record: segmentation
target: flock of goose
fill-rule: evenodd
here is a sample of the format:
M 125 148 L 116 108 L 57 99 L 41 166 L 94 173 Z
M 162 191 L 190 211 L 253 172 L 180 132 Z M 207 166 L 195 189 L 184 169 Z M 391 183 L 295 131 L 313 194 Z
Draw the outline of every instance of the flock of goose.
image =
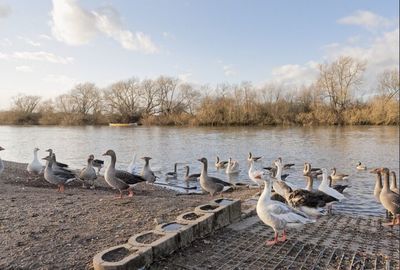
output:
M 296 188 L 285 181 L 286 174 L 282 174 L 283 169 L 290 169 L 294 164 L 284 164 L 281 158 L 277 158 L 270 167 L 265 167 L 261 170 L 257 170 L 253 164 L 261 159 L 261 157 L 255 157 L 250 152 L 247 159 L 250 165 L 248 172 L 249 178 L 259 187 L 260 195 L 257 204 L 256 210 L 260 219 L 274 230 L 275 234 L 274 239 L 267 241 L 268 246 L 286 240 L 286 228 L 297 225 L 315 222 L 315 219 L 330 212 L 333 204 L 338 203 L 346 199 L 343 192 L 349 185 L 332 185 L 332 180 L 340 180 L 347 179 L 349 175 L 338 173 L 334 167 L 331 174 L 324 168 L 312 168 L 310 163 L 304 163 L 303 173 L 307 182 L 305 189 Z M 50 154 L 42 159 L 47 161 L 44 167 L 38 158 L 38 147 L 33 150 L 34 160 L 28 164 L 27 171 L 33 175 L 43 174 L 46 181 L 57 186 L 59 192 L 64 192 L 64 185 L 77 179 L 83 182 L 84 187 L 88 184 L 92 189 L 102 166 L 104 165 L 104 161 L 96 159 L 90 154 L 87 159 L 87 166 L 77 172 L 70 170 L 67 164 L 57 162 L 55 152 L 51 149 L 45 150 Z M 108 185 L 120 192 L 118 198 L 122 198 L 123 191 L 127 191 L 130 197 L 134 195 L 132 187 L 141 182 L 154 183 L 158 178 L 150 167 L 151 157 L 142 157 L 144 165 L 139 174 L 135 154 L 126 171 L 116 169 L 116 153 L 112 150 L 108 150 L 102 155 L 111 157 L 111 161 L 105 170 L 104 178 Z M 387 225 L 400 225 L 400 200 L 399 189 L 397 188 L 396 175 L 394 171 L 390 172 L 388 168 L 377 168 L 370 172 L 376 174 L 376 182 L 374 190 L 374 197 L 389 212 L 393 215 L 393 221 Z M 190 166 L 185 166 L 186 173 L 183 177 L 185 181 L 199 181 L 201 188 L 212 196 L 220 194 L 228 187 L 235 187 L 234 184 L 226 182 L 208 174 L 208 161 L 205 157 L 198 159 L 202 164 L 201 173 L 189 174 Z M 231 159 L 224 161 L 217 157 L 215 164 L 216 169 L 225 169 L 226 174 L 234 174 L 240 171 L 238 162 Z M 174 171 L 165 173 L 165 178 L 177 178 L 177 169 L 178 163 L 174 163 Z M 323 178 L 317 189 L 312 186 L 315 178 Z M 367 170 L 367 167 L 359 162 L 356 167 L 357 170 Z M 0 175 L 4 169 L 4 165 L 0 158 Z M 0 145 L 0 151 L 5 150 Z M 390 175 L 392 179 L 390 184 Z

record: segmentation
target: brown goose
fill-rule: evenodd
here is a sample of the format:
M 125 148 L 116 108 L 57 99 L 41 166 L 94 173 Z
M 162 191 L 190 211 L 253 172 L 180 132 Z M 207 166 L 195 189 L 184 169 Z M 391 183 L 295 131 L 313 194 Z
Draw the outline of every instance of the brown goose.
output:
M 223 190 L 224 186 L 234 186 L 230 183 L 228 183 L 218 178 L 209 176 L 208 175 L 207 171 L 208 167 L 208 163 L 207 159 L 203 157 L 203 158 L 197 160 L 201 162 L 202 162 L 203 165 L 202 170 L 200 176 L 200 185 L 205 191 L 209 192 L 211 196 L 213 196 L 217 193 L 221 193 Z
M 387 168 L 381 168 L 380 171 L 384 177 L 383 187 L 380 194 L 380 200 L 385 209 L 386 209 L 393 214 L 393 218 L 392 223 L 387 223 L 384 225 L 387 225 L 392 226 L 396 224 L 400 225 L 400 195 L 390 190 L 389 185 L 389 169 Z
M 132 197 L 134 193 L 132 189 L 134 185 L 140 182 L 145 182 L 146 180 L 142 177 L 138 175 L 135 175 L 125 171 L 115 169 L 116 159 L 116 155 L 113 150 L 109 150 L 102 156 L 111 156 L 111 161 L 106 169 L 104 177 L 107 183 L 112 187 L 119 190 L 120 194 L 118 198 L 122 198 L 122 191 L 127 190 L 129 193 L 129 197 Z
M 189 170 L 190 170 L 189 166 L 185 166 L 184 168 L 186 169 L 186 173 L 184 177 L 184 180 L 187 181 L 197 181 L 200 176 L 200 174 L 190 174 L 189 176 Z
M 253 156 L 251 152 L 248 153 L 248 158 L 246 159 L 250 162 L 253 161 L 258 161 L 263 157 L 259 156 Z
M 93 165 L 94 159 L 94 155 L 90 154 L 87 160 L 87 165 L 85 168 L 81 169 L 79 173 L 78 178 L 83 181 L 83 183 L 82 187 L 85 188 L 86 188 L 86 182 L 90 182 L 90 188 L 94 189 L 95 187 L 94 182 L 96 178 L 97 180 L 97 175 Z

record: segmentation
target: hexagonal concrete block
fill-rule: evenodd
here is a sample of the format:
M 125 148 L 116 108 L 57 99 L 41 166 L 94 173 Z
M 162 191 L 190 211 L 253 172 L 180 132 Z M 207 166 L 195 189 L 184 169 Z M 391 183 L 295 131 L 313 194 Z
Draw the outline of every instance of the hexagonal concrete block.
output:
M 240 200 L 229 199 L 225 198 L 220 198 L 222 199 L 217 199 L 213 201 L 215 203 L 221 206 L 227 206 L 229 209 L 229 217 L 230 223 L 233 223 L 237 221 L 241 218 L 241 204 Z
M 214 213 L 198 213 L 194 211 L 190 211 L 192 212 L 187 212 L 182 214 L 178 216 L 176 220 L 179 222 L 183 222 L 188 223 L 193 225 L 193 238 L 196 239 L 204 237 L 211 233 L 213 231 Z
M 179 233 L 175 232 L 162 233 L 155 230 L 147 231 L 135 235 L 129 238 L 128 243 L 135 247 L 151 247 L 153 251 L 153 258 L 155 259 L 160 257 L 164 257 L 170 254 L 179 248 Z
M 134 247 L 129 244 L 124 244 L 109 248 L 95 255 L 93 261 L 93 266 L 95 270 L 121 270 L 136 269 L 143 268 L 149 265 L 153 262 L 153 252 L 151 247 Z
M 229 209 L 227 205 L 221 205 L 217 204 L 214 202 L 209 202 L 211 203 L 204 204 L 199 206 L 195 208 L 195 212 L 198 213 L 212 213 L 214 214 L 213 225 L 213 230 L 217 230 L 230 224 L 230 218 Z

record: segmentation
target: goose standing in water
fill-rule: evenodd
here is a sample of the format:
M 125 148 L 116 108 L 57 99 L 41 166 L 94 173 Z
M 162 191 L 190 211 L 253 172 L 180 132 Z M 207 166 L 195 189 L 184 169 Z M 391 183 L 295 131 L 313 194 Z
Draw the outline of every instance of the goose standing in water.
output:
M 384 224 L 387 225 L 392 226 L 396 224 L 400 225 L 400 195 L 390 190 L 389 185 L 389 169 L 385 168 L 380 169 L 380 171 L 383 174 L 384 178 L 383 187 L 380 194 L 380 200 L 384 208 L 389 211 L 393 215 L 393 219 L 392 223 L 388 223 Z
M 225 167 L 228 165 L 228 161 L 221 161 L 218 155 L 216 158 L 216 160 L 215 165 L 217 169 L 227 168 Z
M 112 187 L 119 190 L 120 194 L 118 198 L 122 198 L 122 191 L 127 190 L 129 193 L 129 197 L 133 197 L 133 186 L 140 182 L 144 182 L 147 180 L 140 176 L 132 174 L 128 172 L 120 170 L 116 170 L 115 166 L 116 162 L 116 155 L 113 150 L 109 150 L 102 156 L 111 156 L 111 161 L 106 170 L 104 176 L 106 182 Z
M 0 159 L 0 176 L 4 170 L 4 164 L 1 158 Z M 0 151 L 6 150 L 4 148 L 0 146 Z
M 347 180 L 349 176 L 350 175 L 345 174 L 337 173 L 337 171 L 335 167 L 331 169 L 333 170 L 332 171 L 331 176 L 333 180 Z
M 367 167 L 360 162 L 358 162 L 357 166 L 356 164 L 356 169 L 361 171 L 362 170 L 367 170 Z
M 397 185 L 396 173 L 393 171 L 392 170 L 390 174 L 391 176 L 391 180 L 392 178 L 390 185 L 390 190 L 398 194 L 400 194 Z
M 55 155 L 54 153 L 50 156 L 48 156 L 44 158 L 43 159 L 47 161 L 46 166 L 44 172 L 44 177 L 46 181 L 52 184 L 54 184 L 58 186 L 57 192 L 63 193 L 65 188 L 65 184 L 66 184 L 76 179 L 75 175 L 70 172 L 56 171 L 53 168 L 53 164 L 55 161 Z
M 155 182 L 157 177 L 156 177 L 154 173 L 151 169 L 149 163 L 149 161 L 153 158 L 149 157 L 142 157 L 142 158 L 145 162 L 145 166 L 143 168 L 141 172 L 141 176 L 149 183 L 153 183 Z
M 239 164 L 236 160 L 232 160 L 232 158 L 229 158 L 228 165 L 227 163 L 226 171 L 224 171 L 228 174 L 235 174 L 240 172 L 239 168 Z
M 332 185 L 332 180 L 331 176 L 328 176 L 329 183 L 329 187 L 330 187 L 336 190 L 340 193 L 343 194 L 344 190 L 349 187 L 351 186 L 347 185 L 342 185 L 338 184 Z
M 136 174 L 140 173 L 138 171 L 138 165 L 136 163 L 136 153 L 134 153 L 132 157 L 132 161 L 130 163 L 127 168 L 127 171 L 132 174 Z
M 29 174 L 38 175 L 43 171 L 43 167 L 42 163 L 38 160 L 38 158 L 37 154 L 39 150 L 40 149 L 36 147 L 35 149 L 34 147 L 33 154 L 34 156 L 33 161 L 29 163 L 27 167 L 27 172 L 28 170 Z
M 324 169 L 321 169 L 323 173 L 323 178 L 321 183 L 317 189 L 339 200 L 340 201 L 345 199 L 345 196 L 336 190 L 330 187 L 329 186 L 329 182 L 327 169 L 323 168 Z
M 305 162 L 304 164 L 303 173 L 304 176 L 309 175 L 314 178 L 316 178 L 320 175 L 322 175 L 322 172 L 320 168 L 312 168 L 310 163 Z
M 94 182 L 97 178 L 97 175 L 93 165 L 94 159 L 94 155 L 89 155 L 88 159 L 87 160 L 87 166 L 81 170 L 78 176 L 79 179 L 83 181 L 83 188 L 86 188 L 86 182 L 90 182 L 90 188 L 94 189 L 95 187 Z
M 170 179 L 177 178 L 177 167 L 178 163 L 174 163 L 174 171 L 172 172 L 167 172 L 165 175 L 167 179 Z
M 250 162 L 255 161 L 255 162 L 260 160 L 260 159 L 263 157 L 259 156 L 254 157 L 250 151 L 248 154 L 248 156 L 247 160 Z
M 257 203 L 256 211 L 259 218 L 267 225 L 271 227 L 275 231 L 273 240 L 266 241 L 266 245 L 273 245 L 279 242 L 282 242 L 286 240 L 286 228 L 295 225 L 300 225 L 315 222 L 315 220 L 310 219 L 304 214 L 291 208 L 285 204 L 279 201 L 271 200 L 271 181 L 269 177 L 265 178 L 267 179 L 262 179 L 265 181 L 264 190 L 259 199 Z M 282 237 L 278 237 L 280 232 L 282 232 Z
M 360 171 L 364 170 L 368 170 L 367 169 L 366 165 L 365 165 L 360 162 L 358 162 L 356 166 L 356 169 Z
M 200 174 L 190 174 L 189 176 L 189 170 L 190 170 L 189 166 L 185 166 L 184 168 L 186 169 L 186 173 L 184 177 L 184 180 L 187 181 L 197 181 L 200 176 Z
M 203 158 L 197 160 L 199 161 L 203 164 L 202 169 L 200 176 L 200 185 L 204 191 L 211 193 L 209 195 L 213 196 L 217 193 L 222 193 L 224 186 L 234 186 L 230 183 L 228 183 L 218 178 L 214 177 L 208 176 L 208 163 L 207 159 L 203 157 Z

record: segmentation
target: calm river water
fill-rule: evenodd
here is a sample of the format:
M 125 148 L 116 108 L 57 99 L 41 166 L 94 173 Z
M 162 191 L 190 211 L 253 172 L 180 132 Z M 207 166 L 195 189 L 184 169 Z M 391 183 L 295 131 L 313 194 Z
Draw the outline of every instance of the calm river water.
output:
M 178 185 L 183 176 L 183 163 L 187 163 L 191 168 L 191 173 L 200 172 L 200 163 L 197 159 L 204 156 L 210 160 L 210 173 L 225 180 L 249 182 L 248 174 L 247 154 L 250 150 L 255 156 L 263 156 L 262 162 L 257 163 L 258 167 L 270 165 L 273 160 L 280 156 L 283 158 L 284 163 L 296 163 L 295 169 L 284 171 L 290 174 L 288 181 L 300 187 L 306 186 L 302 176 L 303 162 L 308 161 L 315 167 L 337 168 L 339 172 L 350 174 L 349 181 L 341 181 L 351 185 L 346 194 L 347 200 L 336 207 L 339 211 L 364 215 L 382 215 L 384 209 L 373 199 L 374 176 L 366 171 L 358 172 L 355 167 L 358 160 L 370 167 L 385 166 L 399 173 L 399 127 L 291 127 L 251 128 L 247 127 L 233 128 L 191 128 L 147 127 L 120 128 L 110 127 L 28 127 L 0 126 L 0 144 L 7 150 L 0 153 L 2 159 L 20 162 L 30 162 L 33 156 L 32 149 L 37 146 L 41 149 L 38 156 L 45 157 L 44 149 L 51 148 L 57 153 L 57 159 L 62 162 L 69 163 L 72 168 L 83 168 L 87 156 L 92 153 L 98 158 L 108 149 L 113 149 L 117 154 L 117 167 L 125 169 L 132 159 L 132 154 L 136 153 L 138 157 L 149 156 L 153 158 L 150 163 L 153 169 L 159 170 L 158 174 L 163 181 L 165 172 L 173 170 L 173 164 L 179 161 L 178 172 Z M 238 176 L 229 179 L 223 170 L 217 171 L 214 166 L 216 154 L 225 160 L 231 157 L 240 163 L 241 171 Z M 143 166 L 143 160 L 137 158 L 138 166 Z M 313 185 L 318 186 L 318 180 Z M 110 162 L 107 156 L 106 163 Z

